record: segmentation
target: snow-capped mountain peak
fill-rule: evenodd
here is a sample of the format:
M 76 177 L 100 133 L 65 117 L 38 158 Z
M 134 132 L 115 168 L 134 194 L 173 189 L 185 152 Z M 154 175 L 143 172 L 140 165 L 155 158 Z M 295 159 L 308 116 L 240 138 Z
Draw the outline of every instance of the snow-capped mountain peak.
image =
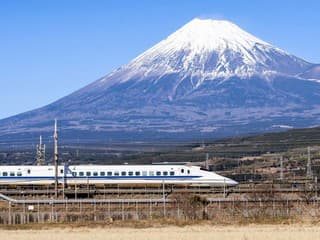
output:
M 214 51 L 221 52 L 227 49 L 232 49 L 235 51 L 239 51 L 240 46 L 245 49 L 251 49 L 257 43 L 265 45 L 270 45 L 265 42 L 244 31 L 236 25 L 228 21 L 222 20 L 200 19 L 196 18 L 171 35 L 164 41 L 159 45 L 163 47 L 170 45 L 171 50 L 188 49 L 195 54 L 200 54 L 206 52 L 210 52 Z
M 109 85 L 119 82 L 125 82 L 132 79 L 136 79 L 137 81 L 148 80 L 155 81 L 165 75 L 177 73 L 182 79 L 189 78 L 197 79 L 193 83 L 196 88 L 205 80 L 213 80 L 219 78 L 228 78 L 234 76 L 244 78 L 256 75 L 267 78 L 271 75 L 295 75 L 310 66 L 308 62 L 289 54 L 284 51 L 273 46 L 246 32 L 236 25 L 228 21 L 222 20 L 202 19 L 196 18 L 182 27 L 162 41 L 140 55 L 125 66 L 101 79 L 101 83 Z

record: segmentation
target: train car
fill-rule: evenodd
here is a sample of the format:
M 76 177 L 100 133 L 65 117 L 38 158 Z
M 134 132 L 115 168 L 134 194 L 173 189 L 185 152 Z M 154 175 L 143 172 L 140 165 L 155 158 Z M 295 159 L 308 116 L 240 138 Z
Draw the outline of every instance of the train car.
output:
M 69 185 L 82 184 L 163 184 L 179 184 L 198 185 L 221 186 L 232 186 L 238 184 L 236 181 L 201 168 L 196 166 L 178 165 L 81 165 L 61 166 L 58 166 L 58 179 L 59 183 L 64 183 Z M 34 166 L 22 165 L 20 166 L 0 166 L 0 185 L 42 185 L 53 184 L 55 180 L 55 170 L 54 166 Z

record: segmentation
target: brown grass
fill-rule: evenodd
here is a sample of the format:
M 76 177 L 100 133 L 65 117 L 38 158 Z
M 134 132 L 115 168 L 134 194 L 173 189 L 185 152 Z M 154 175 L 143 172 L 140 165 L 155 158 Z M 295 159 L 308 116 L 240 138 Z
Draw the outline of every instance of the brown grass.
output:
M 86 227 L 80 227 L 74 228 L 70 227 L 64 228 L 54 228 L 38 230 L 0 230 L 0 239 L 13 240 L 18 239 L 27 240 L 36 239 L 49 240 L 72 239 L 82 240 L 86 239 L 103 240 L 101 239 L 114 240 L 130 239 L 133 240 L 140 239 L 149 240 L 158 240 L 167 239 L 174 240 L 178 239 L 195 240 L 199 239 L 204 240 L 209 239 L 220 240 L 230 240 L 234 239 L 249 240 L 267 240 L 265 239 L 280 240 L 286 239 L 295 240 L 311 240 L 320 239 L 320 226 L 314 225 L 299 225 L 295 224 L 291 225 L 255 225 L 237 226 L 231 226 L 195 225 L 179 227 L 180 226 L 166 226 L 146 228 L 112 227 L 98 227 L 94 228 Z
M 39 230 L 62 229 L 76 229 L 87 228 L 92 229 L 97 228 L 101 229 L 128 228 L 138 229 L 149 228 L 183 227 L 201 226 L 224 227 L 229 226 L 242 227 L 254 225 L 259 226 L 283 226 L 287 225 L 296 226 L 320 226 L 320 220 L 316 218 L 315 219 L 305 218 L 298 219 L 278 218 L 274 218 L 245 219 L 244 218 L 238 219 L 227 219 L 217 218 L 214 220 L 188 220 L 164 219 L 162 218 L 150 220 L 135 220 L 117 221 L 77 222 L 69 223 L 71 222 L 61 223 L 38 223 L 24 224 L 4 225 L 0 225 L 0 231 L 5 230 L 13 231 L 20 230 Z

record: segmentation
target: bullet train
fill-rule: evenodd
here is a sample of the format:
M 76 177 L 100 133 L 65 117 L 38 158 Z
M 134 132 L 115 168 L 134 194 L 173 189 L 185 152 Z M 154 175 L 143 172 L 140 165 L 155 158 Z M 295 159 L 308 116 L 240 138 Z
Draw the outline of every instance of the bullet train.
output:
M 235 181 L 196 166 L 178 165 L 85 165 L 61 166 L 58 166 L 58 179 L 59 183 L 64 183 L 69 185 L 82 184 L 141 184 L 177 184 L 198 185 L 221 186 L 231 186 L 239 184 Z M 0 166 L 0 185 L 40 185 L 53 184 L 55 180 L 55 170 L 54 166 L 33 166 L 21 165 L 19 166 Z

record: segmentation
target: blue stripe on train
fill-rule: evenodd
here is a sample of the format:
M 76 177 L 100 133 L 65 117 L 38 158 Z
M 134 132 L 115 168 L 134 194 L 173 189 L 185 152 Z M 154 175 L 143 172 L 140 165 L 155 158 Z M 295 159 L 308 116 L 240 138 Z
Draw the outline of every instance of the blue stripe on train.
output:
M 114 180 L 135 179 L 156 180 L 169 179 L 187 179 L 198 178 L 202 176 L 81 176 L 71 177 L 73 176 L 68 176 L 64 177 L 60 176 L 57 178 L 62 179 L 88 179 L 93 180 L 91 179 L 102 180 Z M 6 177 L 0 176 L 0 182 L 2 179 L 7 180 L 11 180 L 9 179 L 16 180 L 34 180 L 38 179 L 43 180 L 54 180 L 54 177 L 48 176 L 4 176 Z

